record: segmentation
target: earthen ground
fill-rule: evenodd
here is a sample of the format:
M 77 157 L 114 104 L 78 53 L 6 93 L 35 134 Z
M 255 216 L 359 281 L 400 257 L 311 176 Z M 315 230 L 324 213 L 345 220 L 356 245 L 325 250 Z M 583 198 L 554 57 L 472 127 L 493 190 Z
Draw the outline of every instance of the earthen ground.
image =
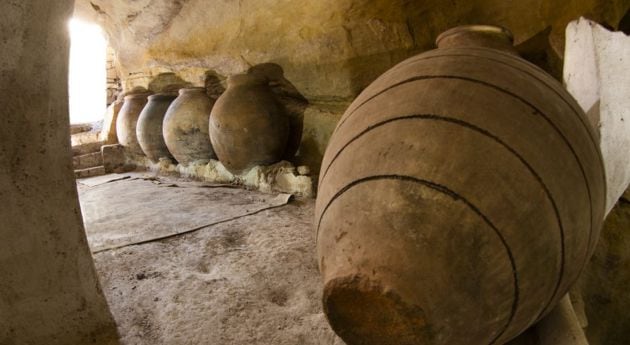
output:
M 321 290 L 315 251 L 315 234 L 312 228 L 312 218 L 314 203 L 313 199 L 295 199 L 287 205 L 168 239 L 97 253 L 94 257 L 100 281 L 118 327 L 122 345 L 245 344 L 344 344 L 332 332 L 321 309 Z M 79 194 L 90 188 L 79 185 Z M 135 208 L 133 200 L 129 200 L 129 208 Z M 104 207 L 102 213 L 115 211 Z M 165 200 L 154 200 L 159 204 Z

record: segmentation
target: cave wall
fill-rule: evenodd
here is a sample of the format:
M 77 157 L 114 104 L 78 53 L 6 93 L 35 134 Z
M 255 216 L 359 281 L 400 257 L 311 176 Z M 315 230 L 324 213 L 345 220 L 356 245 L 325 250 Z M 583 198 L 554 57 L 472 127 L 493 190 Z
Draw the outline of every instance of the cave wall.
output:
M 106 84 L 107 98 L 106 103 L 108 107 L 113 103 L 114 103 L 122 91 L 121 79 L 119 73 L 119 71 L 116 65 L 117 62 L 115 50 L 110 46 L 107 47 L 106 66 Z
M 137 86 L 149 87 L 160 74 L 173 72 L 187 82 L 204 86 L 206 72 L 216 75 L 221 82 L 228 75 L 242 72 L 255 65 L 270 62 L 280 65 L 284 70 L 285 76 L 311 104 L 304 115 L 305 131 L 299 163 L 306 163 L 317 169 L 329 137 L 343 111 L 360 91 L 378 76 L 398 62 L 419 52 L 431 49 L 436 35 L 452 26 L 475 23 L 496 24 L 510 28 L 515 33 L 515 40 L 542 65 L 553 72 L 560 71 L 564 40 L 564 28 L 568 22 L 582 15 L 615 26 L 630 5 L 630 0 L 535 0 L 519 1 L 485 0 L 470 1 L 464 0 L 443 1 L 439 0 L 332 0 L 302 1 L 280 0 L 77 0 L 77 15 L 99 22 L 105 29 L 115 50 L 125 89 Z
M 0 198 L 3 202 L 0 210 L 0 344 L 9 345 L 52 344 L 56 345 L 79 344 L 116 344 L 116 329 L 98 282 L 84 232 L 71 162 L 68 105 L 68 67 L 69 49 L 67 21 L 72 12 L 73 0 L 10 0 L 0 2 L 0 110 Z
M 578 287 L 584 301 L 588 325 L 585 330 L 591 345 L 626 345 L 630 336 L 630 316 L 628 312 L 630 308 L 630 297 L 627 290 L 630 285 L 630 236 L 628 232 L 630 228 L 630 190 L 628 190 L 613 209 L 607 218 L 595 253 L 585 270 Z

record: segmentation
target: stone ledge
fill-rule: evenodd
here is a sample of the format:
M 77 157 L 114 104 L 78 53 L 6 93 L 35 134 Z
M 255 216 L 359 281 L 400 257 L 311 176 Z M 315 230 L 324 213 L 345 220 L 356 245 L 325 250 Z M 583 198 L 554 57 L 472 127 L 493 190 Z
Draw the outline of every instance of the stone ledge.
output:
M 267 166 L 256 166 L 241 174 L 232 174 L 218 160 L 206 160 L 196 161 L 188 165 L 174 164 L 170 159 L 162 158 L 159 163 L 153 163 L 148 158 L 134 154 L 124 149 L 120 144 L 103 146 L 103 162 L 107 172 L 117 172 L 133 170 L 135 168 L 145 169 L 161 175 L 178 175 L 192 179 L 215 183 L 222 183 L 240 185 L 266 193 L 288 193 L 297 196 L 310 198 L 315 196 L 314 180 L 310 173 L 310 168 L 306 166 L 297 167 L 288 161 L 283 161 Z
M 159 174 L 178 174 L 185 177 L 211 182 L 220 183 L 227 183 L 244 186 L 250 188 L 256 189 L 262 192 L 269 193 L 281 192 L 303 197 L 314 197 L 313 180 L 311 176 L 298 174 L 298 170 L 303 171 L 309 171 L 301 166 L 297 169 L 292 163 L 284 161 L 268 166 L 256 166 L 241 174 L 232 174 L 225 168 L 221 162 L 215 160 L 203 161 L 196 161 L 186 166 L 179 164 L 175 165 L 169 159 L 161 159 L 159 163 L 151 163 L 148 159 L 144 159 L 142 163 L 137 165 L 146 167 L 146 168 Z

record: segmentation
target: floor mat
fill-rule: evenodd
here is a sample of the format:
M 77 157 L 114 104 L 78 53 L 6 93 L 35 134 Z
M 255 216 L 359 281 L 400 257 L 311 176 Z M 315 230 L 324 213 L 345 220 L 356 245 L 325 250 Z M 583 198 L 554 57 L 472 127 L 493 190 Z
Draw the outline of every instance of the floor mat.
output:
M 214 188 L 194 187 L 190 184 L 183 188 L 176 186 L 169 188 L 164 188 L 150 181 L 139 179 L 127 179 L 95 186 L 91 188 L 80 189 L 79 197 L 89 244 L 92 252 L 96 252 L 153 241 L 197 230 L 212 225 L 224 222 L 287 204 L 291 196 L 290 194 L 267 194 L 241 189 L 217 186 Z
M 109 174 L 88 178 L 78 179 L 77 182 L 90 187 L 94 187 L 99 185 L 130 178 L 132 176 L 129 174 Z

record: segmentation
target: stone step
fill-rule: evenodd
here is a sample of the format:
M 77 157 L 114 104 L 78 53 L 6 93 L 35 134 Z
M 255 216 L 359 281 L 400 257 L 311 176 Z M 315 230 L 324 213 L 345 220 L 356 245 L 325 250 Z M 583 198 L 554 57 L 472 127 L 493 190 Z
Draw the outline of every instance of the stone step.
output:
M 93 127 L 93 125 L 88 123 L 83 123 L 85 124 L 74 124 L 70 125 L 70 131 L 71 135 L 73 135 L 79 133 L 91 131 Z
M 105 170 L 104 166 L 100 165 L 102 166 L 98 166 L 85 169 L 75 170 L 75 177 L 78 178 L 84 178 L 98 176 L 105 175 Z
M 87 132 L 82 132 L 71 135 L 71 142 L 72 146 L 82 145 L 85 144 L 94 143 L 99 141 L 99 138 L 100 132 L 96 131 L 91 131 Z
M 73 157 L 73 166 L 75 170 L 79 170 L 94 167 L 103 165 L 103 161 L 101 152 L 95 152 L 81 155 Z
M 72 146 L 72 150 L 73 156 L 77 156 L 86 154 L 91 153 L 100 152 L 101 148 L 101 147 L 104 143 L 100 141 L 96 142 L 92 142 L 84 144 L 78 145 L 74 145 Z

